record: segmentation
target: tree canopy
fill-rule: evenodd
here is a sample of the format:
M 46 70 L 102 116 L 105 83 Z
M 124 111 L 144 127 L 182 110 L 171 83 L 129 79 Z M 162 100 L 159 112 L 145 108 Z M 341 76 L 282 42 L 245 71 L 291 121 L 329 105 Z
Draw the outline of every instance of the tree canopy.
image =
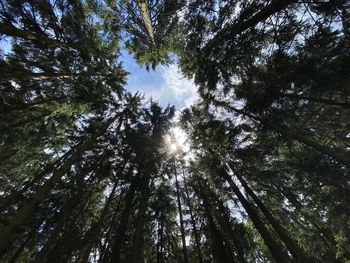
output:
M 264 1 L 219 0 L 119 0 L 0 0 L 0 41 L 7 46 L 0 58 L 0 262 L 76 263 L 215 262 L 275 262 L 279 263 L 300 262 L 350 262 L 350 3 L 346 0 L 315 1 L 279 0 Z M 128 74 L 122 62 L 122 51 L 130 53 L 138 64 L 149 69 L 176 63 L 185 77 L 194 79 L 200 99 L 191 106 L 176 110 L 174 106 L 161 107 L 159 102 L 125 89 Z

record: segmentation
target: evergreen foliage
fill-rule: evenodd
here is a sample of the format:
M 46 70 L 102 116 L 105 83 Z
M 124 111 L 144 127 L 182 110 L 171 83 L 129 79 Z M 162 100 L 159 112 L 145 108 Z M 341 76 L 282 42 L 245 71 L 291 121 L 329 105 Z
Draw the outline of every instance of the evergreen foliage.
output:
M 350 262 L 350 3 L 346 0 L 316 1 L 279 0 L 259 1 L 224 0 L 220 1 L 113 0 L 0 0 L 0 38 L 9 48 L 0 59 L 0 262 L 33 262 L 37 263 L 96 262 L 100 263 L 189 262 L 255 262 Z M 162 108 L 159 103 L 124 90 L 127 74 L 118 56 L 124 48 L 131 53 L 139 64 L 154 67 L 176 62 L 185 76 L 194 78 L 200 97 L 198 103 L 176 114 L 174 106 Z M 187 136 L 186 147 L 180 146 L 174 127 L 181 129 Z

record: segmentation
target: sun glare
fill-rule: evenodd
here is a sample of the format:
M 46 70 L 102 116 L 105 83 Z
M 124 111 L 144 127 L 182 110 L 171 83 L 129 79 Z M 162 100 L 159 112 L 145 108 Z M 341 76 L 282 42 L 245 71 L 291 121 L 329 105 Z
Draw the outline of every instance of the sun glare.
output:
M 189 151 L 189 145 L 187 135 L 180 127 L 175 126 L 170 129 L 168 134 L 165 139 L 166 142 L 166 146 L 169 152 L 169 153 L 173 154 L 177 152 L 183 152 L 185 153 Z
M 178 147 L 176 143 L 171 143 L 170 146 L 170 150 L 174 152 L 178 149 Z

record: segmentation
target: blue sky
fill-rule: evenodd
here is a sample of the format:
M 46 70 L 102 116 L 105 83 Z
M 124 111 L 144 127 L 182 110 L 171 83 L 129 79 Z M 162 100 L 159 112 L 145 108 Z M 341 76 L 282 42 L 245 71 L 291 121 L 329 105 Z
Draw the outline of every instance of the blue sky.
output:
M 161 106 L 165 107 L 169 104 L 175 106 L 178 111 L 193 104 L 197 97 L 197 89 L 192 80 L 183 77 L 179 69 L 175 63 L 168 66 L 159 66 L 154 70 L 147 71 L 144 66 L 138 65 L 133 57 L 124 50 L 123 50 L 119 60 L 123 62 L 123 65 L 126 71 L 130 73 L 127 78 L 127 83 L 125 89 L 133 93 L 139 92 L 145 96 L 145 100 L 149 100 L 152 96 L 153 100 L 158 101 Z M 0 47 L 5 53 L 10 52 L 11 47 L 7 41 L 1 38 L 0 43 Z
M 126 88 L 130 92 L 134 93 L 138 91 L 145 95 L 145 99 L 147 100 L 152 97 L 152 99 L 158 101 L 162 106 L 175 105 L 177 110 L 190 106 L 197 99 L 197 89 L 192 80 L 183 77 L 179 69 L 175 63 L 168 66 L 160 66 L 154 70 L 147 71 L 144 66 L 138 65 L 132 56 L 125 51 L 122 51 L 122 55 L 120 59 L 123 63 L 125 70 L 129 72 Z

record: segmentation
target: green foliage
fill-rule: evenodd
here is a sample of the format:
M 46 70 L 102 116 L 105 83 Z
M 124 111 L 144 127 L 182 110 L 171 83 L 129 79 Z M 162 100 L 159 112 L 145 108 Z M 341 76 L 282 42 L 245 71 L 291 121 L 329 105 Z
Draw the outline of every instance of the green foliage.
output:
M 350 262 L 349 140 L 349 4 L 345 1 L 312 2 L 284 1 L 142 1 L 63 0 L 59 1 L 1 1 L 0 34 L 11 48 L 0 60 L 0 262 L 199 262 Z M 124 90 L 126 72 L 118 61 L 121 49 L 126 49 L 148 70 L 159 65 L 177 63 L 185 76 L 194 77 L 201 99 L 199 103 L 181 111 L 179 120 L 175 121 L 175 108 L 170 106 L 163 109 L 155 102 Z M 189 151 L 175 146 L 179 135 L 171 134 L 173 125 L 181 127 L 188 137 Z

